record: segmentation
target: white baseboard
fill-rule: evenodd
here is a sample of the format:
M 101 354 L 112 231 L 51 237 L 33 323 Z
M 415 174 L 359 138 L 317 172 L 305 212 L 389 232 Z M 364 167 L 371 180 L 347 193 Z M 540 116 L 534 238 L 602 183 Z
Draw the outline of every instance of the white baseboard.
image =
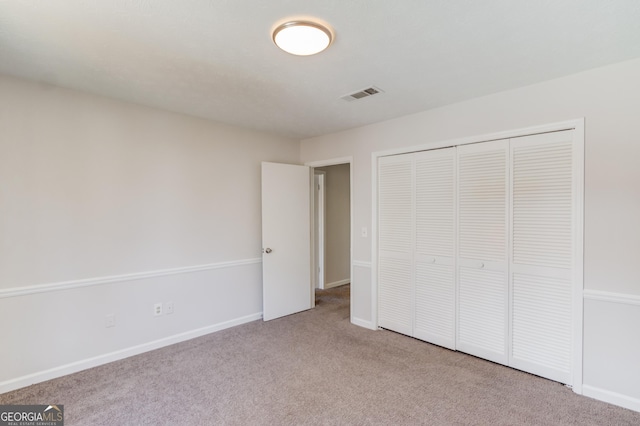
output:
M 136 355 L 195 338 L 249 322 L 262 319 L 262 312 L 257 313 L 174 335 L 139 345 L 134 346 L 109 353 L 86 359 L 2 382 L 0 382 L 0 394 L 31 385 L 60 377 Z
M 602 401 L 635 411 L 640 412 L 640 399 L 635 398 L 625 395 L 603 389 L 585 384 L 582 388 L 584 396 L 590 397 Z
M 333 282 L 331 283 L 327 283 L 324 285 L 324 289 L 327 289 L 343 285 L 348 284 L 349 284 L 351 280 L 348 278 L 343 280 Z
M 377 329 L 371 321 L 369 321 L 354 317 L 351 318 L 351 323 L 358 326 L 372 330 L 377 330 Z

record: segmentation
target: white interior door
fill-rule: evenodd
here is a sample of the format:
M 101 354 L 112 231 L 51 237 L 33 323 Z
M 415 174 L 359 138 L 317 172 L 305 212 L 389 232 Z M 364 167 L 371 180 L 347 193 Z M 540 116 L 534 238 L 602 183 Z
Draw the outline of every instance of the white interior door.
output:
M 262 232 L 263 254 L 263 317 L 266 321 L 312 308 L 311 270 L 311 203 L 312 175 L 310 167 L 262 162 Z

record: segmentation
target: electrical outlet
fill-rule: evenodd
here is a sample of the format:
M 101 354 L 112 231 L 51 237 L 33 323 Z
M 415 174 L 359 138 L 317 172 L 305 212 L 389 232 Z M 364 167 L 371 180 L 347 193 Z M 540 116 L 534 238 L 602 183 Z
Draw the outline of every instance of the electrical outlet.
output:
M 174 312 L 174 303 L 172 302 L 166 302 L 164 307 L 167 315 L 175 313 Z
M 162 315 L 163 311 L 163 306 L 161 302 L 154 304 L 154 316 L 158 316 Z
M 105 318 L 105 327 L 108 328 L 115 327 L 116 323 L 115 314 L 107 314 Z

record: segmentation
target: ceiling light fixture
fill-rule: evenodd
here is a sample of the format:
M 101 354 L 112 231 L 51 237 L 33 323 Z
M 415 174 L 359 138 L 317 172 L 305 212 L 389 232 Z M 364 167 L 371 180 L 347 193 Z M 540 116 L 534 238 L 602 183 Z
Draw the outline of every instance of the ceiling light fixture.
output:
M 331 30 L 324 26 L 314 22 L 308 21 L 289 21 L 278 26 L 272 33 L 272 38 L 275 44 L 281 49 L 293 55 L 306 56 L 316 54 L 324 50 L 331 44 L 333 37 Z

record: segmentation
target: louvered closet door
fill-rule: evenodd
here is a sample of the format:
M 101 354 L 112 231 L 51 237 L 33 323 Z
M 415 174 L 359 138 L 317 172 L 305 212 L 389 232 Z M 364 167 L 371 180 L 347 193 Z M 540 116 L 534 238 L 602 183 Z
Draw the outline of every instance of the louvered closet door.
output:
M 434 343 L 455 350 L 455 271 L 454 267 L 455 247 L 455 148 L 448 148 L 423 152 L 415 154 L 416 240 L 415 269 L 415 314 L 414 337 Z
M 414 293 L 412 280 L 414 235 L 414 176 L 412 154 L 379 158 L 378 169 L 378 313 L 378 326 L 412 336 L 413 328 Z
M 458 298 L 457 349 L 505 365 L 508 361 L 508 278 L 507 274 L 508 258 L 508 177 L 509 141 L 505 140 L 461 146 L 457 148 L 458 158 Z
M 511 139 L 512 173 L 512 226 L 513 232 L 511 266 L 512 294 L 512 335 L 511 366 L 564 383 L 571 383 L 572 349 L 572 300 L 574 252 L 573 241 L 574 206 L 572 157 L 573 131 L 558 132 Z

